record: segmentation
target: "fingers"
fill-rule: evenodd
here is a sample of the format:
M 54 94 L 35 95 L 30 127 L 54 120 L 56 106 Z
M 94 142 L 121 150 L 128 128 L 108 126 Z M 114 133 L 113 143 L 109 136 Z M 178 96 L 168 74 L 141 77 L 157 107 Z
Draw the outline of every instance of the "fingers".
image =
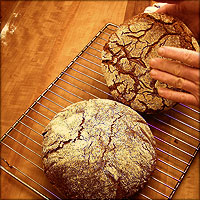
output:
M 182 1 L 180 0 L 154 0 L 157 2 L 170 3 L 178 3 Z
M 168 73 L 160 71 L 161 70 L 152 69 L 154 70 L 151 70 L 150 74 L 152 78 L 158 80 L 167 84 L 174 87 L 175 88 L 184 89 L 186 91 L 193 93 L 198 93 L 198 86 L 193 82 L 187 80 L 180 77 L 178 77 Z
M 159 13 L 163 13 L 174 16 L 178 16 L 176 15 L 177 11 L 177 5 L 175 4 L 167 4 L 157 10 L 156 12 Z M 178 13 L 179 16 L 181 13 Z M 174 2 L 169 2 L 172 3 Z
M 178 77 L 182 77 L 183 78 L 194 82 L 199 81 L 199 76 L 200 76 L 199 72 L 197 68 L 192 68 L 183 64 L 179 62 L 169 60 L 165 59 L 157 58 L 155 58 L 150 60 L 150 64 L 153 69 L 156 69 L 169 73 Z
M 191 66 L 192 67 L 200 68 L 199 60 L 200 54 L 197 52 L 190 50 L 179 48 L 165 46 L 158 49 L 158 54 L 163 57 L 168 58 L 174 59 Z
M 182 1 L 164 0 L 156 1 L 159 2 L 154 4 L 156 8 L 157 7 L 158 9 L 156 10 L 155 8 L 155 12 L 160 13 L 164 13 L 169 15 L 176 16 L 176 17 L 181 15 L 181 11 L 180 13 L 181 9 L 180 11 L 181 7 L 180 8 L 179 3 Z M 159 6 L 156 6 L 157 5 Z
M 150 64 L 153 69 L 149 72 L 152 78 L 165 83 L 176 88 L 182 89 L 190 93 L 176 91 L 165 88 L 160 88 L 158 91 L 159 95 L 165 98 L 170 99 L 174 101 L 180 102 L 197 106 L 199 105 L 199 84 L 200 86 L 199 79 L 200 76 L 199 71 L 199 53 L 194 51 L 179 48 L 171 47 L 165 47 L 158 48 L 158 54 L 165 58 L 159 58 L 155 58 L 150 60 Z M 164 59 L 169 58 L 173 60 L 166 59 Z
M 145 7 L 144 13 L 152 13 L 157 11 L 158 9 L 158 8 L 154 6 L 150 6 L 146 8 Z
M 179 92 L 175 91 L 165 88 L 159 88 L 158 91 L 159 95 L 165 98 L 172 100 L 176 102 L 178 102 L 191 105 L 199 106 L 199 99 L 195 98 L 196 97 L 191 94 L 182 92 Z
M 166 5 L 168 3 L 155 3 L 151 6 L 149 6 L 145 8 L 144 13 L 151 13 L 155 12 L 160 8 Z
M 155 12 L 160 13 L 164 13 L 178 18 L 184 22 L 192 32 L 194 34 L 195 38 L 199 39 L 199 1 L 195 0 L 195 1 L 190 0 L 190 1 L 181 1 L 176 0 L 178 1 L 160 1 L 169 3 L 160 8 Z

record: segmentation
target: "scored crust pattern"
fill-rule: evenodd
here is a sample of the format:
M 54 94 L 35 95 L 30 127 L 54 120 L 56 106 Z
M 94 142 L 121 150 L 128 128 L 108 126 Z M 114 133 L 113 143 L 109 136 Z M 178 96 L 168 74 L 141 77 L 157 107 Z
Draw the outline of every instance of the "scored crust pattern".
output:
M 43 133 L 44 137 L 43 146 L 43 158 L 44 170 L 51 183 L 68 199 L 119 199 L 128 197 L 138 191 L 148 180 L 155 167 L 156 163 L 155 140 L 147 124 L 143 118 L 131 108 L 115 101 L 99 99 L 84 101 L 71 105 L 55 116 Z
M 171 46 L 183 48 L 191 50 L 198 50 L 198 43 L 192 35 L 191 31 L 186 27 L 184 23 L 179 20 L 165 14 L 151 13 L 144 13 L 136 16 L 128 22 L 120 26 L 110 37 L 108 41 L 105 45 L 102 52 L 102 67 L 106 82 L 114 98 L 119 101 L 131 107 L 136 111 L 143 112 L 148 114 L 160 111 L 167 110 L 176 104 L 175 102 L 166 99 L 159 96 L 157 90 L 160 87 L 172 88 L 171 86 L 152 79 L 149 74 L 150 69 L 149 62 L 150 58 L 160 57 L 157 53 L 158 48 L 162 46 Z

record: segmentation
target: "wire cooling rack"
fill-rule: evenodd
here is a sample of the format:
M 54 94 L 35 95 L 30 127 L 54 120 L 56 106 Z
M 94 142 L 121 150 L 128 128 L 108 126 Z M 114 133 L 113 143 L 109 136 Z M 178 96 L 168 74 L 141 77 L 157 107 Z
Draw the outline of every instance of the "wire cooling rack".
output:
M 16 122 L 4 135 L 1 139 L 1 170 L 17 180 L 17 184 L 22 183 L 26 189 L 35 192 L 40 197 L 44 199 L 63 199 L 60 195 L 51 185 L 44 174 L 42 166 L 42 153 L 41 155 L 43 137 L 41 133 L 45 127 L 53 117 L 57 113 L 70 104 L 83 100 L 87 100 L 93 98 L 107 98 L 112 99 L 103 77 L 101 70 L 101 52 L 104 45 L 110 35 L 118 26 L 110 23 L 105 25 L 85 47 L 70 63 L 50 85 L 40 96 L 22 115 Z M 157 166 L 150 180 L 143 190 L 138 193 L 136 198 L 141 199 L 171 199 L 184 177 L 193 160 L 199 149 L 199 109 L 186 106 L 181 103 L 167 112 L 152 116 L 144 116 L 154 135 L 157 143 L 157 149 L 158 159 Z

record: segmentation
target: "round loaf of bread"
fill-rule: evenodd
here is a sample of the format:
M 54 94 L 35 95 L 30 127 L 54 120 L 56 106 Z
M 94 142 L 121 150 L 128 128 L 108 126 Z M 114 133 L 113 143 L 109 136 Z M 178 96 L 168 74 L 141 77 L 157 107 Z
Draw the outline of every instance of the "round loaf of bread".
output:
M 136 111 L 149 114 L 162 111 L 167 110 L 176 104 L 175 102 L 163 98 L 158 95 L 157 89 L 161 87 L 174 89 L 171 86 L 151 78 L 149 73 L 150 71 L 149 60 L 156 57 L 160 57 L 157 53 L 158 48 L 162 46 L 170 46 L 183 48 L 191 50 L 198 50 L 198 44 L 190 31 L 183 22 L 170 16 L 164 14 L 152 13 L 143 13 L 136 16 L 128 22 L 120 26 L 110 37 L 108 41 L 105 45 L 102 52 L 102 67 L 106 82 L 113 96 L 116 100 L 125 104 L 131 107 Z
M 155 167 L 156 163 L 155 140 L 146 122 L 139 114 L 129 107 L 116 101 L 101 99 L 94 99 L 73 104 L 69 106 L 55 116 L 51 122 L 47 126 L 43 134 L 44 138 L 43 143 L 43 157 L 44 171 L 52 184 L 63 194 L 66 199 L 120 199 L 128 197 L 132 195 L 145 185 L 148 180 Z

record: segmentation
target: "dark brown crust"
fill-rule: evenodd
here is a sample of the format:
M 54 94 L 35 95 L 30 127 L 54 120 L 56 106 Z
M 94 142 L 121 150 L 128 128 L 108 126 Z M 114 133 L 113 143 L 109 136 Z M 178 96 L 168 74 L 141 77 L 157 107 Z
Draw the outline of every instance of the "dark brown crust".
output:
M 114 98 L 119 101 L 131 107 L 137 111 L 149 114 L 162 111 L 167 110 L 177 103 L 163 98 L 158 95 L 157 88 L 163 87 L 175 89 L 168 85 L 152 79 L 149 74 L 150 69 L 149 60 L 154 57 L 159 57 L 156 50 L 161 46 L 167 45 L 168 46 L 173 46 L 193 50 L 197 50 L 198 44 L 189 29 L 179 20 L 167 15 L 155 13 L 148 14 L 147 12 L 136 16 L 129 22 L 120 26 L 115 33 L 113 33 L 104 47 L 102 54 L 102 68 L 108 86 Z
M 68 107 L 56 116 L 44 130 L 43 155 L 44 170 L 51 183 L 68 199 L 119 199 L 131 196 L 141 188 L 148 180 L 156 165 L 155 140 L 148 126 L 143 118 L 130 108 L 120 103 L 109 100 L 97 99 L 77 103 Z

